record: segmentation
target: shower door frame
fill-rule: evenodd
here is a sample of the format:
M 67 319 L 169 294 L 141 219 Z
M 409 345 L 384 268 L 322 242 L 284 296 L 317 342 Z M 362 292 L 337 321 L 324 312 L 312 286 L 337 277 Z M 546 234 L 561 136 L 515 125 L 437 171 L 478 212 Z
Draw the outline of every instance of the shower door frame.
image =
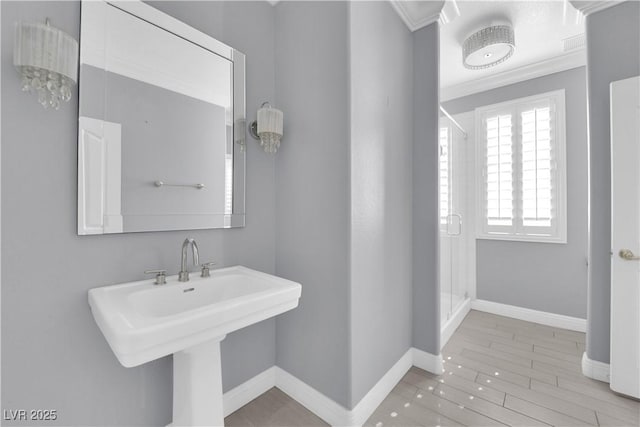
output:
M 461 113 L 451 117 L 457 122 L 461 124 L 467 134 L 467 140 L 461 138 L 457 141 L 451 138 L 452 145 L 458 143 L 453 152 L 453 167 L 449 166 L 449 173 L 463 174 L 461 182 L 454 186 L 454 191 L 463 192 L 461 203 L 462 207 L 461 212 L 448 211 L 449 214 L 462 213 L 461 233 L 463 242 L 459 250 L 461 257 L 460 261 L 464 263 L 465 269 L 465 274 L 459 278 L 466 295 L 462 295 L 462 302 L 452 310 L 447 320 L 443 320 L 441 314 L 441 347 L 443 347 L 460 324 L 470 309 L 472 300 L 476 299 L 476 246 L 475 225 L 476 199 L 476 158 L 474 134 L 475 126 L 474 110 L 466 113 Z M 443 227 L 439 222 L 439 245 L 440 256 L 443 257 L 441 242 Z M 442 277 L 440 283 L 440 295 L 442 299 L 443 283 Z M 440 204 L 440 193 L 438 193 L 438 201 Z M 451 262 L 451 250 L 448 255 Z M 441 306 L 441 313 L 445 308 Z M 455 157 L 465 156 L 461 159 Z M 446 309 L 451 310 L 451 305 Z

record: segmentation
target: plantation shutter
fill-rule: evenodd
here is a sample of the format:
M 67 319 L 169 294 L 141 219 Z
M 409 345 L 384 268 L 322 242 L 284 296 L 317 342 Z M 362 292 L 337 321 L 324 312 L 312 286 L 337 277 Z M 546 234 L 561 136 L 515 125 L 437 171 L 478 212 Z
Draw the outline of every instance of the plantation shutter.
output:
M 482 138 L 478 159 L 482 167 L 482 177 L 478 197 L 481 207 L 478 220 L 480 237 L 501 239 L 558 242 L 566 242 L 566 185 L 564 127 L 564 92 L 551 93 L 477 109 L 478 131 Z
M 485 207 L 486 211 L 485 230 L 489 232 L 508 232 L 513 224 L 514 193 L 513 188 L 514 153 L 513 140 L 513 115 L 509 112 L 489 113 L 484 121 L 486 146 L 485 153 Z
M 520 130 L 520 184 L 521 214 L 520 233 L 534 235 L 550 235 L 555 233 L 557 213 L 558 187 L 557 153 L 558 147 L 556 135 L 555 104 L 552 99 L 547 99 L 531 104 L 519 106 Z

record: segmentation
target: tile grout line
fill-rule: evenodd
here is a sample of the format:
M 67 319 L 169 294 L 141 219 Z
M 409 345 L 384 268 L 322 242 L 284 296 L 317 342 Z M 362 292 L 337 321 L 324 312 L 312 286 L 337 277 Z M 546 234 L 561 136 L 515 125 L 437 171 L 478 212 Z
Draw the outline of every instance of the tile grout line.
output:
M 439 386 L 439 384 L 434 390 L 432 394 L 436 395 L 435 396 L 448 401 L 455 404 L 464 409 L 474 412 L 491 419 L 501 424 L 505 424 L 505 422 L 491 416 L 468 407 L 456 401 L 443 397 L 447 394 L 437 394 L 435 393 Z M 524 414 L 516 410 L 504 406 L 506 399 L 507 393 L 505 393 L 505 399 L 504 397 L 502 408 L 508 411 L 516 413 L 525 417 L 533 419 L 538 421 L 544 424 L 551 426 L 552 425 L 544 421 L 538 419 L 533 416 L 528 414 Z M 447 385 L 461 392 L 466 393 L 466 392 L 455 387 L 451 385 Z M 491 404 L 495 404 L 480 397 L 478 397 L 482 400 Z M 536 405 L 533 401 L 528 403 Z M 544 408 L 550 410 L 550 408 Z M 493 390 L 500 391 L 495 389 Z
M 529 399 L 523 396 L 518 396 L 505 392 L 505 400 L 503 406 L 506 404 L 506 397 L 507 395 L 512 397 L 526 402 L 532 405 L 538 406 L 547 410 L 555 412 L 567 417 L 573 418 L 579 421 L 587 423 L 585 420 L 579 419 L 574 416 L 561 412 L 553 408 L 548 407 L 544 404 L 529 400 Z M 593 411 L 597 416 L 597 411 L 591 409 L 576 403 L 569 401 L 564 401 L 564 399 L 557 399 L 581 407 L 589 412 L 589 411 Z M 533 418 L 545 423 L 547 423 L 546 421 L 540 420 L 529 414 L 521 413 L 521 414 L 531 418 Z M 520 412 L 514 409 L 505 407 L 505 409 L 520 413 Z M 599 423 L 596 415 L 596 421 Z M 532 390 L 530 391 L 537 392 L 536 390 Z M 493 389 L 499 391 L 501 390 Z M 451 386 L 449 387 L 456 388 Z
M 557 367 L 562 371 L 567 371 L 566 374 L 559 374 L 543 369 L 539 371 L 549 373 L 552 377 L 555 384 L 549 384 L 544 381 L 538 380 L 542 383 L 555 388 L 562 390 L 562 387 L 559 386 L 559 379 L 567 377 L 567 381 L 576 381 L 573 377 L 572 373 L 561 367 Z M 532 343 L 531 350 L 522 350 L 522 352 L 531 352 L 536 353 L 536 349 L 548 349 L 572 356 L 572 353 L 567 353 L 551 346 L 551 343 L 542 341 L 542 345 L 539 343 Z M 591 414 L 595 417 L 588 422 L 600 424 L 597 410 L 585 407 L 582 403 L 571 400 L 567 400 L 568 403 L 581 407 L 586 410 L 585 414 Z M 580 420 L 574 416 L 565 413 L 557 408 L 555 409 L 549 408 L 543 404 L 532 402 L 527 398 L 517 397 L 531 404 L 536 405 L 547 410 L 555 412 L 559 414 Z M 518 387 L 520 387 L 544 394 L 546 394 L 532 389 L 533 379 L 528 375 L 528 387 L 520 384 L 508 382 Z M 580 350 L 582 344 L 576 340 L 566 339 L 560 336 L 560 340 L 566 343 L 565 345 L 570 343 L 574 344 L 577 351 Z M 567 362 L 571 363 L 571 360 L 556 357 L 552 354 L 540 353 L 551 358 L 556 359 L 563 362 Z M 492 344 L 496 343 L 490 339 L 489 348 L 499 353 L 510 353 L 502 350 L 497 350 Z M 577 391 L 569 390 L 573 393 L 580 395 L 584 394 L 586 396 L 597 400 L 597 396 L 583 393 Z M 615 402 L 605 402 L 609 405 L 617 406 Z M 514 396 L 508 393 L 505 393 L 505 397 L 504 404 L 506 404 L 506 396 L 508 395 L 514 397 Z M 542 361 L 537 361 L 544 364 L 549 364 L 548 362 Z M 537 369 L 538 367 L 533 368 L 533 362 L 536 361 L 532 359 L 532 369 Z M 558 339 L 557 334 L 554 330 L 554 337 Z M 514 335 L 514 339 L 517 343 L 517 335 Z M 479 374 L 475 376 L 478 383 Z M 505 343 L 498 342 L 499 344 L 503 344 L 508 347 Z M 512 372 L 507 369 L 502 369 L 508 372 Z M 566 400 L 562 398 L 557 398 L 560 400 Z M 588 388 L 590 386 L 584 385 Z
M 495 351 L 527 359 L 531 359 L 533 361 L 537 359 L 533 356 L 541 357 L 540 356 L 548 358 L 553 359 L 553 361 L 548 361 L 538 360 L 543 363 L 554 364 L 559 362 L 562 364 L 574 364 L 579 362 L 579 358 L 577 355 L 575 356 L 577 360 L 574 362 L 564 359 L 559 358 L 554 356 L 538 352 L 536 352 L 534 346 L 534 350 L 528 350 L 513 348 L 505 344 L 491 342 L 492 346 L 488 347 Z M 513 351 L 517 351 L 518 352 L 513 352 L 506 350 L 500 350 L 493 347 L 493 344 L 502 345 L 509 348 Z M 524 356 L 518 353 L 531 353 L 529 355 Z M 568 357 L 572 355 L 567 354 Z
M 454 389 L 459 392 L 464 393 L 469 395 L 482 400 L 491 404 L 495 405 L 497 404 L 480 396 L 475 395 L 468 392 L 445 382 L 444 383 L 442 383 L 443 384 Z M 435 394 L 435 393 L 438 389 L 440 387 L 440 382 L 434 389 L 432 393 Z M 443 398 L 444 394 L 442 395 L 437 394 L 436 396 L 440 397 L 446 400 L 450 400 L 445 398 Z M 499 390 L 493 389 L 491 389 L 497 392 L 501 392 Z
M 495 366 L 480 361 L 480 363 L 489 367 L 491 371 L 501 370 L 502 371 L 516 376 L 525 377 L 529 379 L 529 385 L 531 382 L 531 377 L 527 375 L 522 374 L 503 367 Z M 478 371 L 479 374 L 482 373 L 488 376 L 493 376 L 493 374 L 488 372 Z M 453 354 L 463 357 L 469 357 L 457 353 Z M 550 376 L 554 374 L 544 371 L 540 371 L 540 372 L 549 374 Z M 517 383 L 512 383 L 511 381 L 505 380 L 505 381 L 513 384 L 518 385 Z M 522 366 L 522 369 L 531 369 L 524 366 Z M 544 381 L 538 380 L 544 383 Z M 473 359 L 472 357 L 469 358 Z M 548 384 L 551 385 L 553 384 Z
M 561 387 L 557 387 L 559 391 L 568 393 L 572 393 L 579 396 L 595 400 L 614 408 L 608 408 L 611 409 L 616 408 L 614 409 L 625 411 L 633 411 L 633 409 L 621 406 L 616 403 L 602 400 L 597 397 L 590 395 L 585 394 L 581 392 L 565 389 Z M 580 406 L 588 410 L 592 410 L 597 413 L 598 409 L 592 409 L 585 406 L 584 407 L 582 403 L 578 403 L 570 400 L 566 400 L 561 397 L 557 399 L 566 401 L 575 405 Z M 614 417 L 614 419 L 617 415 L 607 410 L 599 409 L 604 413 Z M 554 387 L 551 385 L 542 383 L 547 386 Z
M 584 425 L 594 426 L 595 427 L 599 427 L 599 423 L 596 416 L 596 425 L 587 423 L 583 420 L 579 419 L 567 414 L 563 413 L 551 408 L 548 408 L 542 405 L 527 400 L 513 395 L 514 398 L 525 401 L 533 405 L 538 406 L 552 412 L 562 415 L 562 416 L 575 419 L 577 421 L 585 423 Z M 553 425 L 548 422 L 536 417 L 535 415 L 524 413 L 516 409 L 510 408 L 505 408 L 507 409 L 536 420 L 549 425 Z
M 525 397 L 521 396 L 515 396 L 505 392 L 505 403 L 506 401 L 506 395 L 508 394 L 516 398 L 527 402 L 531 404 L 539 406 L 548 410 L 554 411 L 566 416 L 577 419 L 577 418 L 548 407 L 543 404 L 532 401 Z M 583 408 L 588 411 L 593 411 L 592 409 L 582 405 L 559 398 L 557 399 Z M 541 393 L 541 392 L 531 389 L 532 378 L 529 378 L 529 389 L 534 392 Z M 488 388 L 491 388 L 496 391 L 500 392 L 501 390 L 488 386 Z M 460 390 L 450 384 L 449 386 L 458 390 Z M 517 387 L 521 387 L 516 384 L 510 383 Z M 532 418 L 535 418 L 529 415 L 524 414 Z M 558 377 L 556 375 L 556 383 Z M 548 384 L 550 386 L 554 385 Z M 526 390 L 523 386 L 522 388 Z M 511 410 L 511 408 L 506 408 Z M 583 419 L 579 421 L 584 421 Z
M 550 376 L 555 376 L 555 374 L 549 371 L 542 369 L 538 369 L 533 366 L 533 360 L 531 367 L 527 367 L 496 356 L 493 358 L 498 360 L 497 364 L 503 361 L 514 365 L 523 369 L 531 369 L 539 373 L 544 374 Z M 501 370 L 509 373 L 515 375 L 529 377 L 531 380 L 531 376 L 516 372 L 513 370 L 506 368 L 502 366 L 495 366 L 488 362 L 479 361 L 479 362 L 489 366 L 495 370 Z M 472 349 L 464 349 L 469 351 L 478 353 L 484 356 L 491 357 L 491 356 L 479 352 Z M 466 357 L 473 359 L 473 355 L 465 355 L 456 352 L 459 356 Z M 538 379 L 542 382 L 546 382 L 545 381 Z
M 474 413 L 484 417 L 488 418 L 501 424 L 506 425 L 505 423 L 491 416 L 478 411 L 472 408 L 467 407 L 462 405 L 457 402 L 447 399 L 438 394 L 435 393 L 436 389 L 434 389 L 432 393 L 434 395 L 438 398 L 442 399 L 459 406 L 463 406 L 463 408 Z
M 613 401 L 609 400 L 603 400 L 599 397 L 595 395 L 584 393 L 582 391 L 574 390 L 565 387 L 559 386 L 559 380 L 561 377 L 565 381 L 573 381 L 569 378 L 557 376 L 558 385 L 558 389 L 562 391 L 569 392 L 583 396 L 589 398 L 595 399 L 614 406 L 624 410 L 634 410 L 618 402 Z M 640 405 L 638 405 L 638 409 L 640 410 Z M 611 394 L 615 396 L 615 392 Z M 573 382 L 576 384 L 578 383 Z

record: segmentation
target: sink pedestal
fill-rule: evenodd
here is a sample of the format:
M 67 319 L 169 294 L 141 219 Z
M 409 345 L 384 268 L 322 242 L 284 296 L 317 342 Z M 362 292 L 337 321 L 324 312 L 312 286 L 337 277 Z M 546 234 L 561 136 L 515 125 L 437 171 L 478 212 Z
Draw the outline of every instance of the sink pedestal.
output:
M 92 314 L 114 353 L 123 366 L 132 367 L 173 354 L 173 427 L 212 426 L 224 426 L 220 344 L 227 334 L 278 315 L 297 307 L 301 292 L 301 284 L 239 266 L 210 271 L 210 277 L 193 277 L 188 283 L 180 282 L 178 276 L 166 277 L 166 285 L 156 286 L 149 280 L 113 285 L 90 289 L 88 296 Z
M 201 426 L 224 426 L 224 421 L 221 364 L 220 343 L 226 335 L 205 342 L 175 353 L 173 357 L 173 421 L 171 426 L 176 427 Z

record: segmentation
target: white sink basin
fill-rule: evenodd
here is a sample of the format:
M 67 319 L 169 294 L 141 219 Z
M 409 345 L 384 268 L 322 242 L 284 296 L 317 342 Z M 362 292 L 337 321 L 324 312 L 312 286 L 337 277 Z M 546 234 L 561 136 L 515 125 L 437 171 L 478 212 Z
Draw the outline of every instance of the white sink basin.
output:
M 301 295 L 301 284 L 240 266 L 211 270 L 211 277 L 201 278 L 199 273 L 192 273 L 189 282 L 178 282 L 177 276 L 168 276 L 166 285 L 153 285 L 154 279 L 95 288 L 89 291 L 89 303 L 96 322 L 119 361 L 124 367 L 133 367 L 174 353 L 174 425 L 222 425 L 222 389 L 221 385 L 219 343 L 228 333 L 295 308 Z
M 95 320 L 121 364 L 127 367 L 135 366 L 173 353 L 271 317 L 296 307 L 301 293 L 301 284 L 240 266 L 212 270 L 211 277 L 201 278 L 198 273 L 192 273 L 189 282 L 178 282 L 177 276 L 168 276 L 166 285 L 153 285 L 153 279 L 91 289 L 89 293 L 89 301 Z

